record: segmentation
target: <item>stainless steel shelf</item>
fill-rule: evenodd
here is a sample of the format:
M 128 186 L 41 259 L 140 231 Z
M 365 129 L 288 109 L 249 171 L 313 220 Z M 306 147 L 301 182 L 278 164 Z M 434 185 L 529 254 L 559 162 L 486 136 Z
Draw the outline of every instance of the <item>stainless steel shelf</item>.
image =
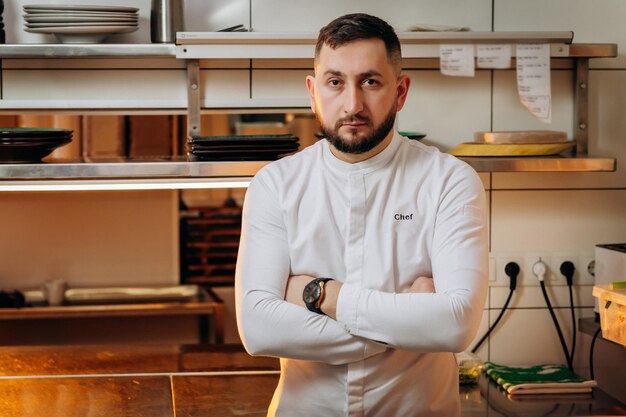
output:
M 176 57 L 184 59 L 236 58 L 288 59 L 313 57 L 317 33 L 288 33 L 254 32 L 231 33 L 221 32 L 179 32 L 177 38 Z M 403 32 L 397 33 L 402 45 L 404 58 L 439 58 L 439 45 L 447 43 L 506 43 L 510 44 L 529 43 L 550 43 L 552 58 L 613 57 L 617 56 L 617 46 L 613 44 L 572 44 L 574 34 L 570 30 L 561 32 Z
M 175 157 L 170 159 L 152 160 L 104 159 L 90 159 L 83 161 L 65 161 L 30 164 L 0 164 L 0 181 L 5 182 L 19 180 L 91 180 L 114 179 L 134 180 L 141 179 L 166 179 L 215 178 L 250 177 L 269 162 L 265 161 L 188 162 L 185 157 Z
M 571 31 L 540 31 L 530 32 L 516 31 L 504 32 L 468 31 L 446 32 L 427 31 L 423 32 L 399 32 L 398 37 L 402 43 L 447 43 L 453 42 L 478 43 L 515 43 L 526 42 L 571 43 L 575 34 Z M 314 32 L 295 33 L 289 32 L 178 32 L 176 44 L 206 44 L 210 43 L 237 44 L 272 44 L 276 45 L 295 44 L 316 44 L 318 33 Z
M 76 185 L 90 183 L 96 186 L 134 184 L 150 184 L 152 188 L 189 188 L 188 183 L 202 185 L 204 180 L 210 180 L 216 183 L 249 179 L 270 161 L 189 162 L 183 157 L 157 160 L 97 159 L 82 161 L 53 162 L 32 164 L 0 164 L 0 187 L 10 188 L 20 184 L 29 184 L 33 190 L 44 188 L 46 184 L 50 184 L 50 188 L 64 184 Z M 610 172 L 616 169 L 616 159 L 585 157 L 557 157 L 481 157 L 461 158 L 478 172 Z M 180 186 L 184 181 L 188 185 Z
M 68 58 L 111 57 L 121 58 L 126 57 L 132 58 L 151 57 L 175 57 L 175 44 L 4 44 L 0 46 L 0 58 Z
M 288 59 L 299 58 L 311 58 L 314 54 L 314 48 L 317 37 L 317 33 L 295 33 L 247 32 L 237 33 L 215 32 L 178 32 L 177 37 L 176 57 L 183 59 L 236 58 Z M 448 43 L 551 43 L 551 57 L 569 57 L 569 44 L 572 44 L 573 32 L 565 32 L 399 32 L 398 36 L 402 45 L 404 58 L 439 58 L 439 44 Z

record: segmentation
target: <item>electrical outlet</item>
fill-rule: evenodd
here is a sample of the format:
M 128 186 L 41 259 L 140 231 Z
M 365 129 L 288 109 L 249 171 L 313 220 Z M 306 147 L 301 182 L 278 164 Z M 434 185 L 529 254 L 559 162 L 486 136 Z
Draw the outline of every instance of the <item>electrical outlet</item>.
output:
M 560 271 L 560 267 L 564 262 L 569 261 L 573 263 L 575 268 L 575 272 L 573 278 L 574 285 L 576 284 L 582 272 L 583 265 L 580 261 L 578 253 L 553 253 L 552 258 L 552 265 L 551 267 L 553 272 L 552 275 L 551 285 L 558 286 L 567 286 L 567 282 L 565 277 Z
M 579 285 L 595 285 L 595 276 L 591 274 L 589 270 L 589 266 L 591 262 L 595 262 L 595 255 L 591 254 L 582 254 L 579 256 L 580 262 L 580 267 L 576 264 L 578 274 L 574 278 L 574 284 Z
M 553 276 L 553 272 L 551 269 L 551 253 L 527 253 L 524 257 L 524 264 L 523 268 L 526 272 L 524 278 L 521 282 L 521 285 L 526 286 L 539 286 L 540 282 L 533 272 L 533 267 L 536 262 L 541 261 L 546 264 L 547 270 L 544 278 L 544 282 L 548 285 L 552 284 Z
M 522 279 L 524 275 L 524 257 L 519 254 L 509 254 L 504 253 L 498 254 L 495 258 L 495 272 L 496 276 L 495 283 L 492 283 L 492 286 L 504 286 L 508 287 L 510 284 L 510 278 L 506 275 L 505 270 L 506 265 L 510 262 L 514 262 L 518 264 L 520 271 L 517 280 L 519 286 Z

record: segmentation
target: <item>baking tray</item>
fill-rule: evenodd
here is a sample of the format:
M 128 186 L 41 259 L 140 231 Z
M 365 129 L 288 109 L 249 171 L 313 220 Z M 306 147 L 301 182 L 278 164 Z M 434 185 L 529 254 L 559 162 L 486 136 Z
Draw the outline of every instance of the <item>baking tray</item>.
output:
M 71 288 L 66 290 L 64 304 L 69 305 L 125 304 L 138 303 L 177 302 L 183 302 L 198 301 L 204 299 L 204 294 L 201 289 L 196 285 L 178 285 L 176 286 L 115 287 Z M 45 297 L 40 289 L 24 291 L 25 300 L 27 304 L 36 305 L 43 305 L 47 303 Z

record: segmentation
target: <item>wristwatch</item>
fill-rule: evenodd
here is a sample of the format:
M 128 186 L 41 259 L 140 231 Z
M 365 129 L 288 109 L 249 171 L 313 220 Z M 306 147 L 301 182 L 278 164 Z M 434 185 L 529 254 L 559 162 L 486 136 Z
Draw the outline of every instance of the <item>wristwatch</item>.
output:
M 306 285 L 303 291 L 303 300 L 309 310 L 316 313 L 320 314 L 324 314 L 320 308 L 325 294 L 325 283 L 333 279 L 329 278 L 317 278 L 314 279 Z

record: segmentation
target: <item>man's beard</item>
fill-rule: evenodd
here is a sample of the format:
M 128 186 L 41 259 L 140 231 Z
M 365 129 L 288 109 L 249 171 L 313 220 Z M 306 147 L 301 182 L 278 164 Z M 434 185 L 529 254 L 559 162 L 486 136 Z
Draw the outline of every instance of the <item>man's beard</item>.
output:
M 369 151 L 374 148 L 385 139 L 394 125 L 396 114 L 396 106 L 394 105 L 389 112 L 381 124 L 372 131 L 370 135 L 360 139 L 358 139 L 356 131 L 351 134 L 351 140 L 347 140 L 339 135 L 339 130 L 345 122 L 364 122 L 371 128 L 371 121 L 367 118 L 357 115 L 339 119 L 332 130 L 323 124 L 318 115 L 317 118 L 325 137 L 335 148 L 341 152 L 351 154 L 361 154 Z

